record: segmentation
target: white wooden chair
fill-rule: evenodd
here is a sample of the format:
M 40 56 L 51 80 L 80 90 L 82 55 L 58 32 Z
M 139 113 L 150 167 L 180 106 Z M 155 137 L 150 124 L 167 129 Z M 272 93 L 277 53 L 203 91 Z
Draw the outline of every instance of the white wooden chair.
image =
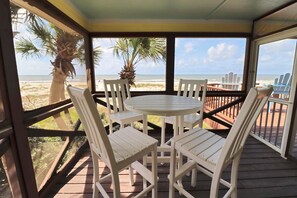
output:
M 179 167 L 176 171 L 176 158 L 172 157 L 170 162 L 169 191 L 169 197 L 174 197 L 175 188 L 187 197 L 193 197 L 181 186 L 181 179 L 184 175 L 195 167 L 202 172 L 212 177 L 210 196 L 212 198 L 216 198 L 218 195 L 219 184 L 221 183 L 229 188 L 224 197 L 237 197 L 237 178 L 239 163 L 243 147 L 251 129 L 255 122 L 258 116 L 273 90 L 271 85 L 271 87 L 259 89 L 253 88 L 250 91 L 226 139 L 209 131 L 200 128 L 196 128 L 173 138 L 171 144 L 171 156 L 176 156 L 176 151 L 182 157 L 183 155 L 191 159 L 191 160 L 182 165 L 181 159 L 179 162 Z M 230 183 L 222 179 L 221 180 L 222 171 L 232 162 L 231 177 Z M 196 174 L 192 176 L 192 186 L 196 186 Z
M 239 90 L 240 86 L 239 81 L 240 83 L 240 77 L 235 74 L 232 72 L 225 74 L 224 78 L 223 76 L 222 79 L 222 88 L 233 90 Z
M 126 79 L 120 79 L 116 80 L 103 80 L 104 86 L 107 105 L 109 116 L 109 130 L 111 134 L 113 131 L 113 129 L 112 125 L 113 121 L 119 123 L 122 129 L 126 124 L 131 124 L 136 121 L 140 121 L 143 120 L 143 132 L 147 134 L 147 123 L 146 116 L 143 115 L 138 113 L 129 111 L 125 109 L 123 102 L 123 101 L 129 97 L 131 97 L 129 87 L 128 80 Z M 113 106 L 113 110 L 112 110 L 111 106 Z
M 87 89 L 81 89 L 69 86 L 68 85 L 67 89 L 75 108 L 77 111 L 87 136 L 91 151 L 93 162 L 94 176 L 93 197 L 98 197 L 98 189 L 103 196 L 104 197 L 109 197 L 101 184 L 109 178 L 112 177 L 113 197 L 120 198 L 120 189 L 119 172 L 123 170 L 130 165 L 143 176 L 144 180 L 148 181 L 151 184 L 140 192 L 137 197 L 143 196 L 152 190 L 152 197 L 157 197 L 157 140 L 131 127 L 122 128 L 122 129 L 107 136 L 107 134 L 101 120 L 94 101 L 89 90 Z M 152 169 L 151 171 L 136 160 L 141 159 L 150 153 L 152 156 Z M 99 178 L 99 160 L 105 163 L 110 170 L 110 174 L 103 177 Z
M 292 77 L 290 73 L 286 73 L 283 75 L 281 75 L 277 78 L 275 78 L 273 86 L 273 92 L 272 94 L 273 98 L 288 99 L 290 92 Z M 273 102 L 268 102 L 268 113 L 270 113 L 271 109 L 271 104 L 273 104 Z
M 190 129 L 194 128 L 194 126 L 198 125 L 202 128 L 203 118 L 203 112 L 206 93 L 207 87 L 207 79 L 203 80 L 180 79 L 179 82 L 178 92 L 177 95 L 180 96 L 187 97 L 191 97 L 193 98 L 201 101 L 203 105 L 202 104 L 201 108 L 198 113 L 186 115 L 184 117 L 184 126 Z M 165 145 L 165 129 L 166 123 L 172 124 L 175 125 L 176 121 L 176 116 L 170 116 L 168 117 L 162 117 L 161 141 L 161 145 Z M 199 97 L 199 93 L 202 89 L 202 93 L 201 97 Z M 178 126 L 173 126 L 176 127 Z
M 280 75 L 280 77 L 275 79 L 273 87 L 274 88 L 273 95 L 277 95 L 280 98 L 284 99 L 288 98 L 290 90 L 291 82 L 291 77 L 290 73 L 286 73 L 285 75 Z

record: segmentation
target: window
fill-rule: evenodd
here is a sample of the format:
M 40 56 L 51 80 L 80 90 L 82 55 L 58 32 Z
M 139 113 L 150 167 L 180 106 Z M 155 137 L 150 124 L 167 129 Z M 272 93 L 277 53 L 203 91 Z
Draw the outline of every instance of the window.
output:
M 67 97 L 65 86 L 68 84 L 72 84 L 76 86 L 83 87 L 87 87 L 86 78 L 86 72 L 84 54 L 84 41 L 82 36 L 75 32 L 68 29 L 63 29 L 37 16 L 36 23 L 31 22 L 35 19 L 24 20 L 29 12 L 22 8 L 19 8 L 18 12 L 19 16 L 17 24 L 13 24 L 13 27 L 17 27 L 14 38 L 16 49 L 16 57 L 22 100 L 22 104 L 25 111 L 34 109 L 51 104 L 59 102 L 66 99 Z M 39 24 L 35 26 L 32 24 Z
M 296 43 L 296 39 L 286 39 L 277 41 L 266 44 L 259 45 L 258 67 L 257 72 L 257 78 L 256 82 L 258 86 L 269 85 L 274 85 L 274 91 L 272 96 L 276 98 L 284 99 L 288 99 L 291 87 L 291 80 L 293 68 L 295 52 Z
M 164 91 L 165 89 L 166 42 L 166 38 L 94 38 L 93 43 L 94 49 L 100 52 L 100 56 L 95 65 L 96 83 L 96 91 L 104 91 L 103 83 L 103 79 L 111 79 L 128 78 L 131 85 L 131 91 Z M 129 49 L 128 52 L 124 50 Z
M 59 102 L 69 98 L 66 89 L 66 85 L 71 84 L 78 87 L 87 87 L 85 61 L 84 40 L 82 35 L 61 24 L 56 25 L 49 22 L 36 16 L 36 21 L 32 22 L 32 19 L 24 20 L 28 15 L 28 11 L 22 8 L 14 7 L 14 14 L 19 14 L 16 21 L 13 20 L 13 26 L 18 28 L 14 30 L 14 40 L 18 73 L 23 109 L 28 111 Z M 48 130 L 65 130 L 74 131 L 78 117 L 76 112 L 73 108 L 64 109 L 52 116 L 44 117 L 36 123 L 32 123 L 27 129 L 32 131 L 37 130 L 41 135 L 37 134 L 33 136 L 28 137 L 28 143 L 30 147 L 32 161 L 35 174 L 35 179 L 39 192 L 44 187 L 50 176 L 65 168 L 64 163 L 68 163 L 77 149 L 85 142 L 85 137 L 77 137 L 71 138 L 63 136 L 63 133 L 55 136 L 50 135 L 46 137 Z M 50 107 L 51 110 L 55 107 Z
M 177 83 L 180 78 L 197 79 L 208 79 L 208 84 L 218 88 L 218 90 L 240 90 L 242 82 L 245 54 L 246 38 L 177 38 L 175 44 L 175 90 L 177 90 Z M 231 72 L 237 76 L 234 76 L 234 86 L 227 84 L 225 79 L 224 83 L 222 79 L 227 74 Z

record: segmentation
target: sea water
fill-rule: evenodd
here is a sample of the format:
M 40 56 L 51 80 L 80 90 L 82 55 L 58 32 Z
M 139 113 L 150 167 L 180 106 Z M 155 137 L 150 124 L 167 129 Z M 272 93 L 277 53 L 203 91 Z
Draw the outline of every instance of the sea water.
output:
M 177 81 L 181 78 L 190 79 L 208 79 L 208 83 L 217 83 L 222 82 L 222 78 L 225 74 L 177 74 L 179 75 L 175 75 L 175 81 Z M 22 82 L 51 82 L 53 76 L 49 75 L 20 75 L 19 77 L 19 81 Z M 136 74 L 136 82 L 165 82 L 165 75 L 152 75 Z M 257 78 L 257 82 L 260 84 L 271 84 L 273 83 L 275 78 L 279 77 L 280 74 L 267 74 L 263 75 L 258 75 Z M 118 79 L 120 75 L 96 75 L 96 82 L 100 82 L 104 79 Z M 86 76 L 82 75 L 78 75 L 73 77 L 74 78 L 68 77 L 67 80 L 69 82 L 86 82 Z M 242 82 L 242 74 L 237 75 L 240 77 L 240 82 Z

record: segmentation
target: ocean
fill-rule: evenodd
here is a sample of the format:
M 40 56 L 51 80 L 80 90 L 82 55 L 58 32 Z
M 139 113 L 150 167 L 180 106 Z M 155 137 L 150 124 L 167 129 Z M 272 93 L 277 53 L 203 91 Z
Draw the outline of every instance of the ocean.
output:
M 208 79 L 209 84 L 210 83 L 214 83 L 221 82 L 224 75 L 225 74 L 181 74 L 175 76 L 175 81 L 179 81 L 177 80 L 181 78 L 190 79 Z M 49 75 L 19 75 L 19 78 L 20 82 L 51 82 L 53 76 Z M 136 77 L 136 82 L 164 82 L 165 80 L 165 75 L 149 75 L 137 74 Z M 257 77 L 257 81 L 260 82 L 272 82 L 273 84 L 274 79 L 280 75 L 278 74 L 267 74 L 263 75 L 258 75 Z M 96 75 L 96 81 L 101 81 L 104 79 L 118 79 L 120 75 Z M 68 83 L 69 82 L 85 82 L 86 80 L 86 76 L 82 75 L 78 75 L 73 78 L 67 78 Z M 242 77 L 241 77 L 240 81 L 242 81 Z M 242 76 L 242 74 L 241 75 L 238 76 Z

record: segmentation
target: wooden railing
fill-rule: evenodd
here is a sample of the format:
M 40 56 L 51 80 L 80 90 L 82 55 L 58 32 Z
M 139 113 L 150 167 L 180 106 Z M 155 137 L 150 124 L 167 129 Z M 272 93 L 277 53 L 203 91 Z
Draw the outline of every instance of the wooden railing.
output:
M 230 124 L 229 126 L 221 126 L 216 123 L 212 122 L 207 122 L 207 124 L 211 126 L 210 127 L 219 129 L 223 127 L 230 127 L 234 121 L 238 114 L 242 104 L 243 100 L 244 99 L 240 96 L 227 95 L 225 96 L 207 96 L 205 103 L 205 112 L 211 113 L 211 114 L 220 119 Z M 207 86 L 207 92 L 214 91 L 231 91 L 228 89 L 220 88 L 214 84 Z
M 288 101 L 274 98 L 270 98 L 259 116 L 251 133 L 253 137 L 254 137 L 271 147 L 275 150 L 279 152 L 281 152 L 281 150 L 283 139 L 285 132 L 286 120 L 289 102 Z
M 286 100 L 271 97 L 267 103 L 264 107 L 257 120 L 251 132 L 252 136 L 269 146 L 275 150 L 281 153 L 282 147 L 285 143 L 283 142 L 286 134 L 286 128 L 285 130 L 288 107 L 291 104 Z M 238 114 L 242 104 L 242 102 L 238 102 L 241 98 L 237 96 L 210 96 L 212 97 L 207 97 L 205 105 L 205 112 L 218 112 L 213 115 L 224 121 L 230 123 L 231 126 Z M 207 91 L 229 91 L 231 90 L 220 88 L 217 84 L 213 84 L 207 87 Z M 207 122 L 211 127 L 220 128 L 217 123 Z M 223 108 L 220 112 L 219 110 Z

